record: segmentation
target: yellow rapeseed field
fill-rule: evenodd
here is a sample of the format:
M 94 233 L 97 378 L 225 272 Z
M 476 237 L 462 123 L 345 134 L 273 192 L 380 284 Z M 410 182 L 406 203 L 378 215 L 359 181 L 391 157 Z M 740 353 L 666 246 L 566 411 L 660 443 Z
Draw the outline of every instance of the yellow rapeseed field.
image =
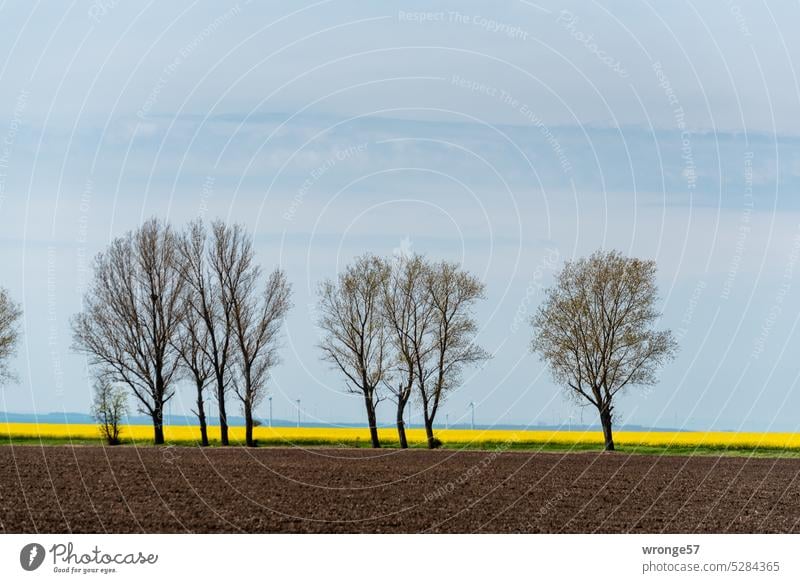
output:
M 681 432 L 645 432 L 619 431 L 615 434 L 615 443 L 620 446 L 640 446 L 688 448 L 745 449 L 763 448 L 800 451 L 800 434 L 790 433 Z M 602 432 L 596 431 L 507 430 L 490 430 L 442 429 L 436 431 L 436 436 L 446 444 L 481 447 L 490 446 L 501 447 L 595 445 L 601 446 L 603 442 Z M 367 428 L 256 427 L 255 438 L 265 443 L 351 445 L 357 442 L 367 445 L 370 439 Z M 98 428 L 90 424 L 0 423 L 0 440 L 13 443 L 15 438 L 54 440 L 84 440 L 100 439 Z M 165 437 L 169 443 L 195 443 L 199 437 L 199 428 L 194 426 L 166 426 Z M 121 436 L 123 440 L 144 444 L 152 441 L 153 429 L 147 425 L 123 426 Z M 425 442 L 424 430 L 415 428 L 407 431 L 410 444 L 421 444 Z M 383 428 L 379 430 L 381 439 L 388 443 L 398 441 L 395 428 Z M 230 427 L 231 441 L 244 441 L 244 427 Z M 209 427 L 209 435 L 212 440 L 218 439 L 218 427 Z

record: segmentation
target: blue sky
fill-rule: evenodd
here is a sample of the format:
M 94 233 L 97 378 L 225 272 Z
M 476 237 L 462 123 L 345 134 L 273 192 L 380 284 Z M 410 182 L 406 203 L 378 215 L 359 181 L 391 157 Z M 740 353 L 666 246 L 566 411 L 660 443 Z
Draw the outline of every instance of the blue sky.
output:
M 553 384 L 538 359 L 528 353 L 528 319 L 561 261 L 605 247 L 658 260 L 663 324 L 677 332 L 682 351 L 652 390 L 631 392 L 617 408 L 624 421 L 648 425 L 796 431 L 800 398 L 797 383 L 800 217 L 799 39 L 793 31 L 800 9 L 795 3 L 673 3 L 389 2 L 247 3 L 222 5 L 210 2 L 130 3 L 100 0 L 52 5 L 10 1 L 0 7 L 0 280 L 25 305 L 24 338 L 15 364 L 21 381 L 2 387 L 1 411 L 86 411 L 90 397 L 84 360 L 70 351 L 69 317 L 79 308 L 92 256 L 113 238 L 154 214 L 180 225 L 201 214 L 245 223 L 254 234 L 262 264 L 284 266 L 295 286 L 295 307 L 287 323 L 284 358 L 271 383 L 277 417 L 292 417 L 299 397 L 307 419 L 353 421 L 362 419 L 362 402 L 343 393 L 341 379 L 318 360 L 312 310 L 316 283 L 365 250 L 387 254 L 408 246 L 431 257 L 459 260 L 485 280 L 489 297 L 479 310 L 481 342 L 496 358 L 471 374 L 445 407 L 452 422 L 467 414 L 469 401 L 478 402 L 478 419 L 486 423 L 551 422 L 582 414 Z M 192 391 L 186 386 L 172 410 L 188 411 Z M 392 419 L 391 404 L 383 403 L 380 418 Z

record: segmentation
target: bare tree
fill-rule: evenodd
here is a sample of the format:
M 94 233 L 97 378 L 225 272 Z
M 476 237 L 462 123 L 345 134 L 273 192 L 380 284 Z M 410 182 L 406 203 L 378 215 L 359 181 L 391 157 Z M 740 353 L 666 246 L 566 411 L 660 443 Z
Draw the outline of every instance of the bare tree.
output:
M 478 328 L 472 311 L 477 301 L 484 298 L 484 285 L 478 278 L 451 262 L 442 261 L 429 267 L 425 285 L 431 307 L 432 321 L 428 348 L 423 344 L 422 349 L 416 356 L 417 377 L 416 381 L 422 405 L 428 448 L 434 448 L 440 445 L 433 432 L 434 420 L 441 404 L 449 393 L 459 385 L 465 366 L 476 365 L 490 358 L 489 354 L 474 342 Z
M 9 367 L 9 361 L 15 353 L 17 344 L 19 340 L 19 332 L 18 323 L 21 316 L 22 312 L 19 306 L 10 296 L 6 289 L 0 287 L 0 382 L 11 380 L 15 378 Z
M 253 256 L 252 246 L 241 225 L 228 225 L 220 221 L 212 223 L 210 240 L 204 224 L 199 220 L 190 224 L 188 230 L 181 239 L 180 250 L 182 275 L 187 287 L 191 290 L 193 301 L 189 307 L 203 329 L 204 342 L 199 345 L 212 369 L 219 415 L 221 445 L 229 445 L 226 399 L 227 390 L 230 383 L 229 373 L 231 352 L 234 339 L 233 324 L 233 295 L 245 270 L 252 264 Z
M 94 396 L 92 406 L 92 413 L 107 444 L 112 446 L 120 444 L 120 428 L 123 418 L 127 413 L 127 396 L 125 391 L 120 387 L 113 384 L 106 378 L 101 377 L 96 380 L 94 387 Z
M 408 257 L 398 257 L 392 262 L 390 271 L 384 283 L 383 296 L 383 306 L 385 322 L 394 352 L 392 363 L 394 374 L 384 381 L 396 404 L 396 422 L 401 449 L 408 447 L 404 417 L 405 408 L 412 394 L 417 377 L 418 363 L 422 362 L 424 370 L 428 370 L 426 365 L 431 349 L 429 338 L 433 321 L 433 306 L 428 293 L 426 284 L 430 274 L 430 268 L 421 256 L 416 255 Z
M 100 375 L 112 381 L 127 384 L 139 401 L 139 410 L 152 417 L 155 444 L 164 443 L 163 424 L 164 405 L 174 396 L 173 384 L 178 374 L 180 359 L 175 343 L 182 318 L 183 278 L 179 276 L 176 237 L 170 226 L 152 218 L 136 230 L 113 241 L 107 250 L 96 256 L 93 282 L 84 299 L 84 308 L 72 321 L 74 348 L 88 356 L 90 364 L 100 368 Z
M 196 409 L 194 413 L 198 418 L 202 446 L 209 446 L 207 422 L 205 410 L 205 392 L 207 388 L 214 380 L 214 372 L 213 361 L 208 357 L 207 353 L 210 342 L 210 334 L 196 307 L 202 302 L 195 289 L 188 288 L 184 301 L 184 318 L 176 342 L 176 348 L 182 360 L 182 367 L 186 376 L 194 383 L 196 399 Z
M 565 386 L 569 394 L 580 403 L 591 402 L 598 410 L 603 430 L 606 450 L 615 450 L 612 432 L 614 397 L 629 385 L 655 385 L 657 369 L 675 355 L 677 344 L 669 330 L 658 331 L 652 328 L 660 316 L 655 307 L 657 301 L 656 266 L 654 261 L 626 257 L 615 251 L 597 251 L 589 257 L 566 263 L 552 288 L 547 291 L 544 302 L 532 319 L 534 331 L 532 350 L 538 353 L 548 365 L 556 381 Z
M 319 345 L 324 358 L 344 374 L 347 391 L 363 397 L 369 425 L 372 447 L 379 448 L 380 442 L 377 427 L 376 408 L 381 399 L 379 392 L 380 384 L 388 379 L 390 363 L 389 337 L 387 333 L 381 305 L 383 291 L 388 274 L 388 267 L 382 259 L 373 255 L 364 255 L 345 268 L 335 281 L 328 280 L 322 283 L 319 290 L 319 314 L 318 325 L 324 333 Z
M 230 291 L 232 299 L 234 328 L 236 339 L 234 390 L 242 402 L 245 419 L 245 433 L 246 445 L 250 447 L 255 446 L 253 435 L 254 420 L 253 411 L 265 395 L 266 384 L 270 371 L 278 362 L 278 345 L 280 330 L 290 307 L 291 288 L 283 271 L 279 269 L 274 270 L 267 280 L 263 292 L 259 293 L 260 270 L 259 266 L 252 266 L 242 274 L 239 284 Z

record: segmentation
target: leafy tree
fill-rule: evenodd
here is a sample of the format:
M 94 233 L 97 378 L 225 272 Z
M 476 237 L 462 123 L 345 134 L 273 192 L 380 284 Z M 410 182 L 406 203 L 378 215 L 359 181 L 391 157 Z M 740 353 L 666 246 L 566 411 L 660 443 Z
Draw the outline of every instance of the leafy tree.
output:
M 603 430 L 606 450 L 614 450 L 612 428 L 614 417 L 614 397 L 630 386 L 648 386 L 657 383 L 657 370 L 674 356 L 678 346 L 670 331 L 653 329 L 660 316 L 657 309 L 656 265 L 654 261 L 626 257 L 615 251 L 597 251 L 589 257 L 567 262 L 558 275 L 554 286 L 547 291 L 544 302 L 532 319 L 534 334 L 531 347 L 548 365 L 555 380 L 582 404 L 588 402 L 597 408 Z

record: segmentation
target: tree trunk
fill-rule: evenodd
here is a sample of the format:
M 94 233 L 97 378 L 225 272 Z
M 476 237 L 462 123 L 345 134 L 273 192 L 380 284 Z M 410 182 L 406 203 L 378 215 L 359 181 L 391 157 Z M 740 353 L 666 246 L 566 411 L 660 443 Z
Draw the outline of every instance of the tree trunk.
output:
M 164 444 L 163 419 L 163 404 L 157 403 L 152 415 L 154 428 L 154 445 L 160 445 Z
M 433 431 L 433 421 L 428 414 L 426 410 L 424 413 L 424 421 L 427 440 L 427 444 L 429 449 L 436 449 L 437 445 L 435 441 L 435 437 Z
M 406 435 L 404 419 L 404 410 L 406 403 L 406 399 L 398 398 L 397 416 L 396 420 L 400 447 L 404 449 L 409 447 L 408 446 Z
M 377 426 L 375 406 L 371 396 L 365 393 L 365 403 L 367 411 L 368 420 L 370 432 L 371 446 L 374 448 L 380 448 L 381 446 L 378 433 Z
M 163 413 L 165 389 L 163 380 L 160 369 L 156 363 L 155 395 L 154 396 L 155 406 L 153 410 L 154 438 L 154 445 L 160 445 L 164 443 L 163 422 Z
M 612 432 L 612 417 L 610 404 L 600 408 L 600 418 L 604 436 L 605 450 L 608 451 L 614 451 L 615 449 Z
M 198 381 L 197 388 L 197 406 L 198 408 L 197 413 L 199 422 L 201 437 L 201 446 L 209 446 L 207 424 L 204 408 L 204 403 L 202 391 L 203 391 L 203 384 Z
M 217 396 L 219 409 L 220 427 L 220 439 L 221 445 L 225 446 L 229 445 L 228 431 L 228 427 L 225 406 L 225 402 L 224 379 L 218 379 L 217 386 Z
M 252 406 L 251 401 L 248 399 L 244 401 L 245 427 L 245 439 L 247 447 L 254 447 L 255 443 L 253 439 L 253 425 Z

